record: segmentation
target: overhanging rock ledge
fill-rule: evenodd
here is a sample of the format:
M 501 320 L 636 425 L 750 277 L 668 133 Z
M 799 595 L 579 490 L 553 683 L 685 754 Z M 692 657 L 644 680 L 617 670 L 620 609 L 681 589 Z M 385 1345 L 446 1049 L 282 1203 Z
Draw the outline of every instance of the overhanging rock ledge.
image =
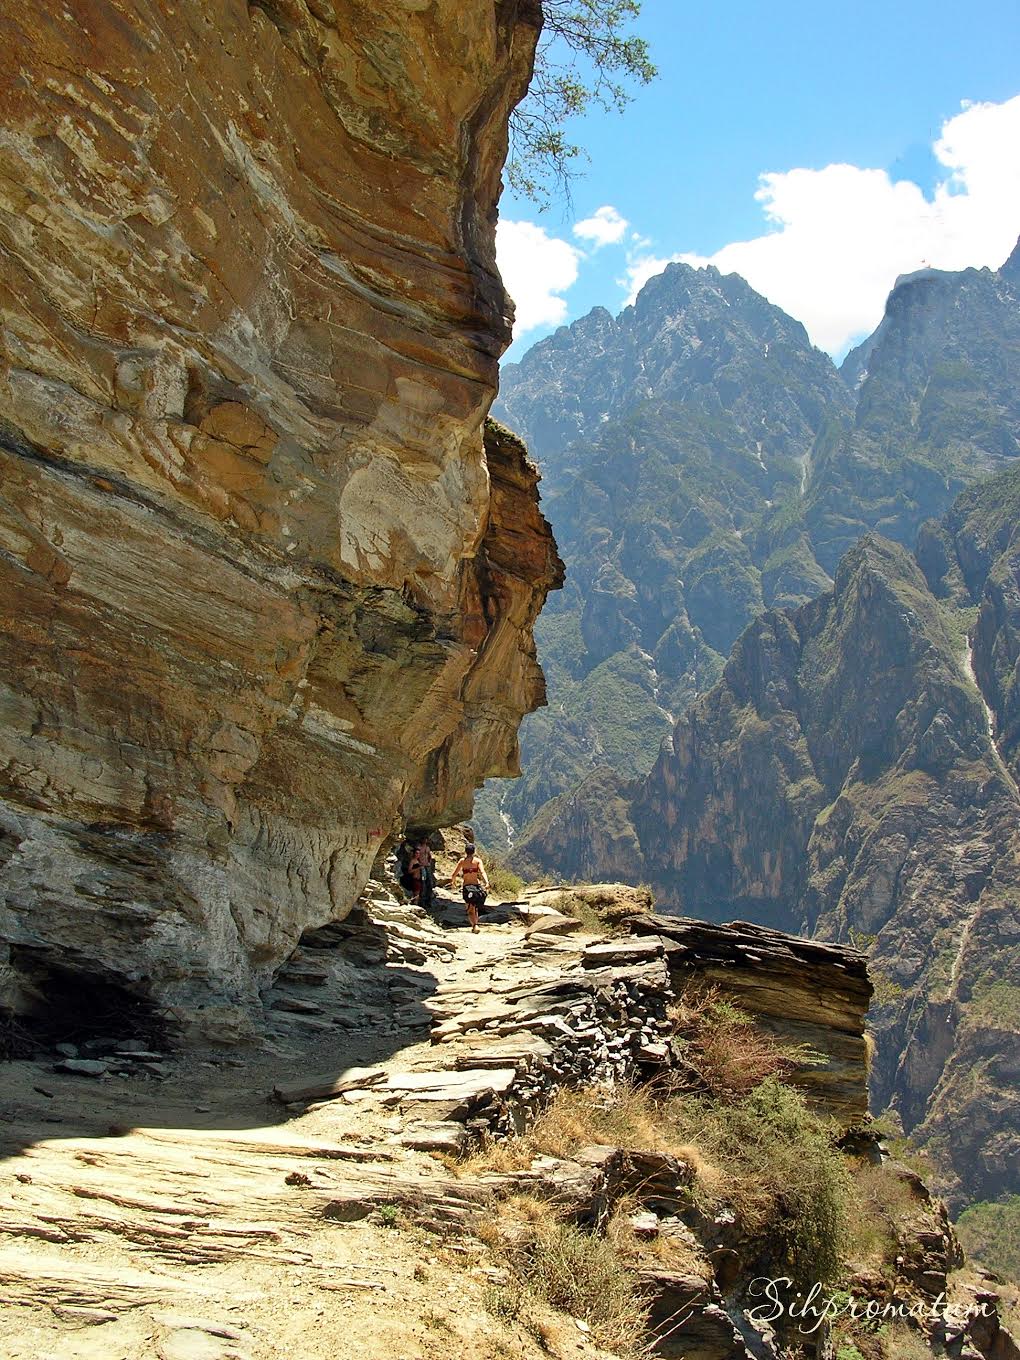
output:
M 530 626 L 561 569 L 522 446 L 496 429 L 482 436 L 509 330 L 509 305 L 494 265 L 494 224 L 510 109 L 526 90 L 538 32 L 538 5 L 522 0 L 439 0 L 424 9 L 389 0 L 135 0 L 71 0 L 58 8 L 23 6 L 2 16 L 4 140 L 0 144 L 0 477 L 0 867 L 0 953 L 10 1005 L 30 1009 L 33 988 L 54 972 L 102 980 L 150 998 L 208 1036 L 233 1034 L 305 927 L 345 916 L 401 811 L 429 821 L 462 808 L 478 780 L 515 769 L 517 722 L 544 697 Z

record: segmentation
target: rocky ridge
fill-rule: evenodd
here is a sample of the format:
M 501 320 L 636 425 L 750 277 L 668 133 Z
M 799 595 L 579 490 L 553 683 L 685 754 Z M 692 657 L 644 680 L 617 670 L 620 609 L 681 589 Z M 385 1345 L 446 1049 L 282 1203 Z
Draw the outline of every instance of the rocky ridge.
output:
M 1010 469 L 960 494 L 940 520 L 931 520 L 957 488 L 1015 456 L 1018 432 L 1015 361 L 1017 252 L 999 271 L 925 272 L 898 282 L 879 331 L 843 368 L 855 396 L 852 422 L 834 427 L 813 446 L 795 517 L 825 570 L 836 572 L 836 590 L 790 615 L 767 613 L 737 640 L 718 685 L 688 709 L 645 782 L 603 751 L 591 753 L 574 788 L 549 800 L 515 836 L 513 859 L 524 870 L 645 878 L 677 909 L 719 919 L 742 916 L 868 947 L 876 968 L 874 1092 L 936 1156 L 954 1205 L 1014 1189 L 1018 1122 L 1014 1049 L 1018 1023 L 1016 890 L 1017 736 L 1015 668 L 1018 654 L 1017 478 Z M 914 561 L 875 539 L 836 557 L 875 526 L 914 552 Z M 529 777 L 538 793 L 551 791 L 539 757 Z
M 2 720 L 0 724 L 0 954 L 5 1008 L 27 1016 L 43 996 L 76 989 L 74 1005 L 116 988 L 208 1036 L 236 1034 L 306 927 L 345 916 L 398 818 L 431 826 L 463 814 L 483 777 L 516 772 L 519 717 L 544 700 L 530 627 L 561 570 L 522 444 L 483 422 L 496 388 L 497 358 L 509 340 L 509 305 L 495 268 L 493 231 L 510 111 L 527 87 L 541 15 L 532 0 L 415 6 L 342 0 L 72 3 L 55 10 L 11 9 L 3 17 L 5 141 L 0 153 L 0 303 L 4 320 L 0 370 Z

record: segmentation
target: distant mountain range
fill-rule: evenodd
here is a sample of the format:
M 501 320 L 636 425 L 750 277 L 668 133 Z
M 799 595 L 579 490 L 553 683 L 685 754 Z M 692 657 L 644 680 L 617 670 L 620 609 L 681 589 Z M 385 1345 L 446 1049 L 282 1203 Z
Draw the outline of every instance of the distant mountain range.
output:
M 545 503 L 568 567 L 567 586 L 538 623 L 551 706 L 525 724 L 522 781 L 484 790 L 475 822 L 496 847 L 509 820 L 518 866 L 544 872 L 650 881 L 664 906 L 709 919 L 747 918 L 869 946 L 877 978 L 875 1095 L 938 1154 L 946 1189 L 958 1199 L 995 1196 L 1012 1185 L 1020 1146 L 1016 1059 L 1020 1011 L 1020 795 L 1020 461 L 1020 313 L 1020 249 L 999 271 L 926 272 L 897 282 L 879 329 L 837 369 L 810 345 L 802 328 L 735 277 L 672 264 L 615 320 L 601 309 L 537 345 L 504 375 L 498 416 L 524 434 L 543 469 Z
M 488 785 L 475 811 L 480 832 L 492 847 L 507 851 L 506 825 L 517 841 L 543 805 L 604 764 L 626 778 L 647 774 L 676 717 L 717 678 L 736 637 L 764 609 L 797 606 L 829 588 L 839 557 L 869 529 L 912 548 L 920 524 L 945 512 L 960 491 L 1020 454 L 1020 249 L 1000 270 L 926 271 L 898 282 L 876 334 L 849 355 L 841 370 L 811 346 L 803 327 L 734 276 L 672 263 L 615 319 L 601 307 L 533 347 L 519 364 L 506 366 L 494 415 L 524 436 L 543 471 L 543 498 L 567 566 L 567 585 L 546 607 L 537 628 L 549 689 L 549 709 L 526 720 L 521 734 L 523 779 Z

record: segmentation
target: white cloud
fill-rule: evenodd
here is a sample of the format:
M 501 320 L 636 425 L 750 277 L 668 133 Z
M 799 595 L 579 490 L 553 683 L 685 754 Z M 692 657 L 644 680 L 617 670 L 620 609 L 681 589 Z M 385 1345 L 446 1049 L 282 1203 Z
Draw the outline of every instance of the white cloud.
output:
M 497 261 L 504 284 L 516 306 L 514 336 L 517 340 L 525 333 L 538 327 L 559 325 L 566 319 L 567 303 L 561 295 L 576 281 L 582 252 L 568 242 L 548 235 L 544 229 L 531 222 L 499 219 L 496 234 Z
M 931 200 L 911 181 L 893 182 L 885 171 L 841 164 L 762 175 L 756 197 L 772 230 L 751 240 L 731 243 L 709 257 L 686 254 L 657 257 L 638 255 L 629 260 L 625 281 L 631 302 L 645 280 L 675 259 L 741 274 L 760 292 L 804 323 L 814 344 L 835 354 L 875 328 L 882 315 L 885 299 L 897 276 L 927 266 L 945 269 L 1001 265 L 1020 235 L 1020 98 L 1000 103 L 964 103 L 962 112 L 945 122 L 933 151 L 944 172 Z
M 596 210 L 592 216 L 576 223 L 573 228 L 574 235 L 580 239 L 590 243 L 595 250 L 606 245 L 619 243 L 623 238 L 630 223 L 611 205 L 603 205 Z

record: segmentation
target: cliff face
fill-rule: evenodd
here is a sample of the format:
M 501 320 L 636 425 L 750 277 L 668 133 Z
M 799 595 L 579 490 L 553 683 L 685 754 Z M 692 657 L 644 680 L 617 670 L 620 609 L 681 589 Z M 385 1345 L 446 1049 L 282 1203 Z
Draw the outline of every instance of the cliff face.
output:
M 5 322 L 0 387 L 2 674 L 0 741 L 4 891 L 0 928 L 17 979 L 66 968 L 145 992 L 209 1032 L 232 1026 L 306 926 L 345 915 L 400 812 L 426 823 L 459 815 L 481 778 L 515 770 L 517 722 L 544 697 L 529 628 L 560 568 L 522 445 L 483 424 L 508 336 L 507 301 L 494 266 L 493 229 L 509 111 L 527 87 L 539 17 L 531 0 L 363 4 L 358 0 L 139 0 L 127 10 L 107 0 L 72 0 L 55 10 L 25 7 L 0 17 L 5 64 L 0 175 L 0 304 Z
M 852 939 L 868 946 L 877 987 L 871 1023 L 878 1042 L 872 1083 L 879 1106 L 892 1102 L 907 1127 L 938 1154 L 949 1193 L 989 1197 L 1008 1189 L 1020 1137 L 1020 1108 L 1015 1097 L 1016 986 L 1011 983 L 1020 946 L 1016 784 L 995 745 L 979 691 L 970 679 L 958 615 L 936 602 L 918 566 L 896 545 L 869 537 L 843 559 L 832 593 L 792 614 L 765 614 L 738 642 L 719 686 L 692 706 L 636 801 L 632 815 L 644 850 L 644 872 L 676 906 L 720 919 L 740 914 L 829 939 Z M 1000 598 L 1007 568 L 994 552 L 996 564 L 982 588 L 986 601 Z M 1020 480 L 1013 471 L 1002 475 L 989 499 L 1001 503 Z M 966 535 L 948 536 L 965 557 Z
M 971 632 L 970 662 L 988 708 L 988 718 L 998 752 L 1015 778 L 1020 772 L 1020 696 L 1016 680 L 1017 661 L 1020 656 L 1020 478 L 1007 472 L 962 494 L 941 522 L 927 522 L 919 536 L 916 556 L 933 593 L 953 608 L 977 611 Z

